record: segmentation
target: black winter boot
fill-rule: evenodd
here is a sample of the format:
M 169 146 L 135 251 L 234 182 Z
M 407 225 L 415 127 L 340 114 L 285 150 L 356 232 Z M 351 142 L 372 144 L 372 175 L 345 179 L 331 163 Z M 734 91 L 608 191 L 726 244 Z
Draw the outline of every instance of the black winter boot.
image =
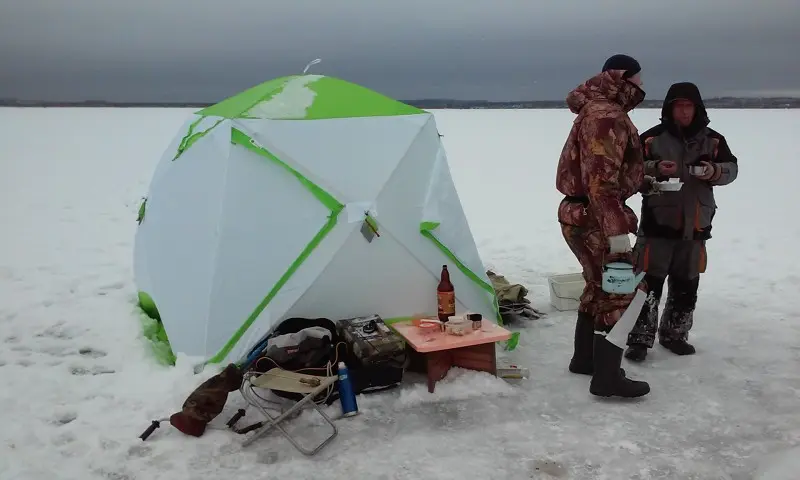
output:
M 646 359 L 649 348 L 652 348 L 658 326 L 658 319 L 659 305 L 662 295 L 665 278 L 651 275 L 646 275 L 645 280 L 649 288 L 648 296 L 644 306 L 637 319 L 637 321 L 632 330 L 629 334 L 627 343 L 629 347 L 623 355 L 631 361 L 642 362 Z
M 616 396 L 628 398 L 639 397 L 650 393 L 650 388 L 647 382 L 628 379 L 620 367 L 623 351 L 615 345 L 611 343 L 602 334 L 594 334 L 594 364 L 595 370 L 591 381 L 589 390 L 593 395 L 605 397 Z
M 637 362 L 641 362 L 645 360 L 647 356 L 647 346 L 642 344 L 631 344 L 625 352 L 624 356 L 629 360 Z
M 697 300 L 697 294 L 699 283 L 699 276 L 692 279 L 674 279 L 670 277 L 670 288 L 659 329 L 659 343 L 665 348 L 678 355 L 691 355 L 696 352 L 695 347 L 687 341 L 689 332 L 693 324 L 693 316 Z
M 593 363 L 594 321 L 593 315 L 585 312 L 579 312 L 576 323 L 574 337 L 574 353 L 569 365 L 569 371 L 573 373 L 580 374 L 590 375 L 594 372 Z
M 685 340 L 659 340 L 659 343 L 664 347 L 669 350 L 673 353 L 681 356 L 688 355 L 692 355 L 696 353 L 696 348 Z

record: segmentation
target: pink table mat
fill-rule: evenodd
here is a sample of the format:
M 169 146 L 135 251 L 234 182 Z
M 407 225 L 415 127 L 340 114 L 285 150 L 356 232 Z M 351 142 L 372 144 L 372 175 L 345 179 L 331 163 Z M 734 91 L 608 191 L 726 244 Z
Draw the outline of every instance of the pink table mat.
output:
M 449 334 L 445 332 L 437 331 L 430 333 L 425 333 L 409 322 L 398 322 L 390 325 L 417 351 L 422 353 L 452 349 L 507 340 L 511 337 L 511 332 L 496 324 L 483 320 L 482 329 L 469 332 L 461 336 Z

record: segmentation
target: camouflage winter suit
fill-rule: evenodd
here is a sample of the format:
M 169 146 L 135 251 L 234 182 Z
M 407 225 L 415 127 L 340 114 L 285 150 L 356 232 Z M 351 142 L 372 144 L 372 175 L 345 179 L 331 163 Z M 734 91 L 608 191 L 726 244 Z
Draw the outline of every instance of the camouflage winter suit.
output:
M 713 187 L 731 184 L 738 176 L 737 158 L 731 153 L 724 136 L 708 127 L 709 121 L 700 92 L 694 84 L 683 82 L 671 86 L 665 98 L 662 109 L 662 123 L 642 133 L 641 142 L 644 147 L 645 173 L 661 180 L 667 179 L 659 176 L 658 164 L 662 159 L 677 163 L 677 173 L 671 176 L 680 178 L 684 185 L 680 191 L 647 196 L 643 198 L 641 224 L 636 248 L 637 266 L 647 272 L 646 281 L 650 289 L 648 300 L 627 343 L 653 347 L 658 322 L 658 306 L 665 281 L 668 276 L 669 292 L 658 331 L 661 341 L 686 341 L 692 325 L 700 274 L 707 268 L 706 241 L 711 238 L 712 220 L 717 209 Z M 690 100 L 695 104 L 695 118 L 691 125 L 680 129 L 672 119 L 672 102 L 679 98 Z M 716 167 L 716 175 L 709 180 L 701 180 L 689 174 L 689 165 L 699 165 L 703 159 Z
M 596 330 L 609 331 L 630 303 L 634 295 L 608 294 L 601 289 L 602 268 L 606 264 L 616 260 L 633 261 L 630 254 L 609 255 L 608 237 L 637 232 L 637 216 L 624 202 L 640 190 L 644 177 L 644 166 L 638 132 L 626 113 L 644 100 L 644 91 L 623 78 L 621 71 L 608 71 L 597 75 L 576 88 L 567 97 L 567 103 L 571 111 L 577 115 L 562 151 L 557 170 L 556 187 L 565 196 L 558 208 L 558 217 L 564 238 L 581 265 L 586 285 L 581 298 L 579 310 L 594 316 Z

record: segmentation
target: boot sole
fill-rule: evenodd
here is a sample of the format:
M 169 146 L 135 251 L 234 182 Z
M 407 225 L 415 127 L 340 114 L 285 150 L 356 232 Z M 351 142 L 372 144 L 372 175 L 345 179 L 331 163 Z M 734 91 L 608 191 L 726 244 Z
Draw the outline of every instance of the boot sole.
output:
M 696 350 L 689 350 L 691 351 L 683 350 L 677 350 L 662 345 L 663 349 L 664 348 L 673 354 L 679 356 L 687 356 L 696 354 Z
M 635 394 L 625 395 L 621 395 L 620 393 L 613 391 L 602 390 L 592 389 L 590 385 L 590 393 L 596 396 L 606 398 L 612 397 L 629 398 L 638 398 L 646 395 L 650 393 L 649 387 L 647 390 L 640 393 L 638 392 Z
M 571 364 L 568 369 L 572 373 L 576 374 L 589 375 L 593 375 L 594 371 L 593 368 L 581 368 L 575 367 Z
M 632 355 L 631 356 L 625 355 L 625 358 L 629 360 L 637 363 L 641 363 L 645 361 L 647 356 L 646 355 L 642 356 L 638 356 Z
M 570 365 L 569 370 L 571 373 L 587 375 L 594 375 L 594 371 L 593 369 L 589 370 L 585 369 L 576 369 L 571 366 L 573 365 Z M 623 377 L 627 375 L 624 369 L 620 368 L 620 372 Z

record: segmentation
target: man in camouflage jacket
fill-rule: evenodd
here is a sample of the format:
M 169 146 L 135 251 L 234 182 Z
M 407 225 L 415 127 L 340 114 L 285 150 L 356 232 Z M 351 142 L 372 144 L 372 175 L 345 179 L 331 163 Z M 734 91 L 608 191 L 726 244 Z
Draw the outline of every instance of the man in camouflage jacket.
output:
M 657 329 L 660 344 L 679 356 L 694 354 L 696 349 L 688 341 L 688 333 L 692 326 L 700 275 L 706 268 L 706 241 L 711 238 L 712 220 L 716 211 L 714 188 L 732 183 L 738 176 L 738 160 L 731 152 L 724 136 L 708 127 L 709 120 L 699 89 L 691 82 L 674 83 L 668 90 L 661 112 L 661 123 L 643 133 L 640 140 L 644 147 L 645 173 L 661 180 L 678 177 L 683 183 L 681 190 L 645 196 L 642 205 L 642 216 L 636 248 L 637 268 L 646 271 L 646 282 L 649 288 L 648 299 L 628 339 L 629 347 L 624 356 L 635 361 L 644 361 L 648 348 L 652 348 Z M 669 291 L 659 326 L 657 310 L 667 276 Z
M 582 267 L 586 284 L 581 299 L 575 333 L 575 352 L 569 367 L 571 372 L 593 375 L 589 391 L 596 395 L 634 397 L 647 394 L 650 389 L 647 383 L 628 379 L 620 366 L 623 351 L 606 340 L 605 336 L 617 322 L 635 295 L 608 294 L 601 289 L 602 271 L 606 264 L 620 260 L 633 263 L 629 234 L 637 232 L 637 216 L 624 202 L 641 190 L 644 180 L 644 166 L 638 132 L 627 113 L 643 101 L 646 93 L 638 86 L 640 67 L 636 59 L 623 55 L 614 55 L 607 60 L 602 72 L 571 91 L 566 100 L 571 111 L 577 115 L 562 151 L 557 168 L 556 187 L 565 196 L 558 208 L 558 217 L 564 239 Z

